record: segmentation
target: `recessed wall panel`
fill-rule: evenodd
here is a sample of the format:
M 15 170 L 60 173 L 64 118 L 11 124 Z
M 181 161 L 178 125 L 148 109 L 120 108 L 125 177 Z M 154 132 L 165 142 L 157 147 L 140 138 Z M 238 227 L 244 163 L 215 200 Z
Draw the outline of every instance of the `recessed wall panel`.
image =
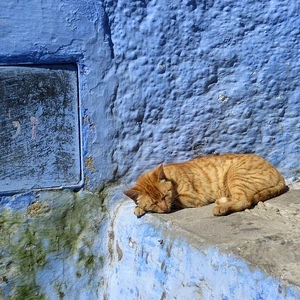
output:
M 65 65 L 37 65 L 15 66 L 0 66 L 0 193 L 13 193 L 19 191 L 35 189 L 45 189 L 61 187 L 75 187 L 80 186 L 82 180 L 80 134 L 80 119 L 77 66 L 71 64 Z

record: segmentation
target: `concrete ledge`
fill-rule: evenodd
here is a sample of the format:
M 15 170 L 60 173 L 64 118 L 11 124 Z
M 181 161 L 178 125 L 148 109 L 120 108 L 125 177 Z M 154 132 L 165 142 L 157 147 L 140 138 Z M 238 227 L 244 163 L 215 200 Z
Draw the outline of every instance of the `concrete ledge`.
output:
M 224 217 L 213 217 L 212 212 L 213 205 L 196 209 L 187 209 L 164 215 L 152 214 L 146 215 L 140 219 L 136 219 L 133 213 L 134 204 L 130 201 L 126 201 L 120 204 L 112 217 L 110 241 L 111 255 L 106 278 L 107 298 L 112 299 L 116 297 L 131 297 L 131 299 L 279 299 L 300 299 L 300 234 L 300 190 L 291 190 L 285 194 L 258 205 L 254 209 Z
M 227 253 L 233 254 L 243 259 L 252 266 L 256 266 L 265 271 L 269 274 L 293 284 L 300 286 L 300 190 L 294 190 L 280 196 L 265 202 L 261 202 L 253 209 L 223 217 L 217 217 L 212 216 L 212 205 L 198 209 L 191 209 L 179 211 L 172 214 L 158 216 L 163 220 L 171 222 L 182 230 L 191 233 L 194 237 L 196 236 L 201 240 L 202 244 L 214 245 Z M 193 240 L 189 238 L 190 243 L 197 246 Z

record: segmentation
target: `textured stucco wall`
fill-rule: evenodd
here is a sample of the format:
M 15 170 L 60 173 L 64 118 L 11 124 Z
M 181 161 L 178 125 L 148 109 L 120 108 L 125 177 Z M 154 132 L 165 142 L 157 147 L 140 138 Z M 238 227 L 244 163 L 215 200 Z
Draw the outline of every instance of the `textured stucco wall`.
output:
M 48 2 L 33 0 L 27 2 L 8 1 L 1 3 L 0 23 L 1 31 L 0 64 L 29 63 L 77 62 L 80 67 L 80 87 L 84 125 L 83 135 L 84 155 L 87 160 L 85 169 L 86 187 L 95 191 L 101 182 L 126 176 L 125 182 L 134 180 L 139 173 L 162 162 L 179 161 L 200 155 L 229 152 L 255 152 L 267 158 L 281 170 L 287 179 L 299 177 L 299 135 L 299 88 L 297 82 L 299 71 L 299 4 L 296 0 L 290 1 L 222 1 L 57 1 Z
M 170 299 L 239 299 L 290 300 L 299 299 L 300 295 L 299 287 L 269 274 L 254 266 L 249 265 L 230 251 L 221 250 L 199 237 L 186 231 L 179 235 L 176 226 L 173 222 L 165 222 L 150 214 L 138 220 L 133 213 L 133 204 L 131 200 L 119 201 L 122 196 L 119 186 L 104 190 L 101 194 L 75 193 L 65 191 L 48 192 L 40 194 L 27 194 L 16 197 L 5 197 L 1 198 L 0 221 L 0 299 L 60 300 L 64 299 L 81 300 L 139 299 L 143 300 Z
M 281 170 L 287 178 L 299 176 L 299 134 L 300 92 L 298 82 L 299 70 L 299 2 L 293 1 L 218 1 L 105 1 L 110 22 L 119 86 L 113 102 L 113 115 L 120 125 L 118 144 L 113 156 L 118 165 L 119 175 L 130 175 L 128 179 L 135 179 L 137 174 L 161 162 L 178 161 L 201 155 L 228 152 L 254 152 L 267 158 Z
M 0 197 L 0 299 L 28 300 L 43 300 L 47 299 L 56 300 L 66 299 L 89 300 L 98 299 L 103 292 L 104 264 L 106 264 L 108 250 L 106 229 L 108 221 L 105 205 L 106 192 L 99 194 L 75 193 L 68 191 L 58 191 L 39 194 L 28 194 L 12 197 Z
M 114 132 L 114 128 L 107 114 L 109 100 L 114 93 L 115 86 L 114 81 L 114 67 L 112 60 L 111 44 L 107 26 L 107 18 L 101 2 L 95 1 L 60 1 L 56 0 L 48 2 L 39 0 L 23 1 L 10 1 L 1 2 L 0 23 L 0 64 L 45 63 L 74 62 L 79 65 L 80 73 L 80 91 L 83 120 L 83 143 L 85 163 L 85 176 L 86 188 L 97 189 L 101 182 L 113 178 L 114 166 L 111 158 L 113 149 L 112 145 Z
M 298 80 L 300 56 L 299 46 L 300 22 L 298 15 L 300 9 L 298 1 L 240 1 L 170 1 L 156 0 L 148 1 L 40 0 L 18 1 L 9 0 L 0 2 L 0 64 L 76 62 L 80 70 L 80 90 L 83 120 L 83 143 L 85 191 L 96 191 L 117 178 L 129 184 L 142 172 L 162 162 L 176 161 L 192 158 L 198 155 L 231 152 L 255 152 L 267 158 L 281 170 L 286 178 L 294 180 L 299 177 L 300 160 L 299 141 L 300 137 L 299 118 L 300 105 Z M 76 195 L 42 193 L 0 198 L 3 244 L 0 289 L 3 297 L 42 299 L 49 295 L 50 299 L 94 299 L 114 293 L 121 284 L 117 264 L 122 253 L 115 243 L 114 234 L 118 235 L 124 256 L 128 253 L 128 263 L 135 259 L 126 249 L 128 219 L 114 231 L 108 232 L 108 224 L 122 220 L 122 210 L 97 214 L 97 200 L 93 197 L 91 207 L 86 197 L 81 207 Z M 178 252 L 185 246 L 197 259 L 202 256 L 185 244 L 175 246 Z M 149 252 L 153 241 L 142 240 Z M 146 231 L 159 232 L 160 228 L 148 227 Z M 109 202 L 119 202 L 121 192 Z M 137 248 L 138 259 L 142 258 L 141 248 Z M 137 279 L 143 284 L 138 268 Z M 45 221 L 51 231 L 41 225 Z M 50 246 L 54 240 L 58 241 L 56 246 Z M 99 199 L 99 207 L 103 200 L 103 194 Z M 78 225 L 71 220 L 79 220 Z M 249 274 L 252 279 L 257 275 Z

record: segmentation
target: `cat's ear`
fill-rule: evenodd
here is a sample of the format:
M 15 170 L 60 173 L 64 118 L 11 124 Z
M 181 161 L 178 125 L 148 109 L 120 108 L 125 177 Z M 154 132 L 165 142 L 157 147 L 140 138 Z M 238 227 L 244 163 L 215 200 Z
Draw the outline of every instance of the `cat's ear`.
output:
M 164 172 L 163 165 L 164 164 L 161 164 L 158 169 L 158 180 L 161 181 L 166 181 L 167 179 L 167 178 Z
M 131 189 L 129 190 L 123 192 L 123 193 L 130 198 L 136 203 L 139 195 L 139 192 L 137 190 Z

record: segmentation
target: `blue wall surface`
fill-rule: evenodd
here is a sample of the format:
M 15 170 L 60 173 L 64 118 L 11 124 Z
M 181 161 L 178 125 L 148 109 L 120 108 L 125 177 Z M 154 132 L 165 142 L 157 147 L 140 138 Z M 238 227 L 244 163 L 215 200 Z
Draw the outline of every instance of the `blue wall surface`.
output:
M 0 64 L 33 63 L 76 62 L 80 67 L 80 90 L 82 99 L 84 156 L 90 159 L 85 168 L 86 188 L 96 190 L 104 181 L 122 178 L 127 182 L 134 180 L 140 173 L 162 162 L 180 161 L 201 155 L 231 152 L 252 152 L 262 155 L 278 167 L 288 180 L 299 178 L 300 154 L 299 146 L 300 132 L 299 128 L 300 92 L 298 83 L 299 69 L 299 1 L 257 1 L 245 0 L 238 3 L 234 1 L 96 1 L 31 1 L 8 1 L 1 3 L 0 24 Z
M 299 69 L 299 1 L 223 1 L 106 1 L 106 10 L 109 16 L 118 80 L 118 88 L 112 103 L 113 107 L 112 114 L 119 125 L 118 143 L 113 156 L 118 165 L 118 174 L 122 176 L 128 173 L 132 179 L 142 171 L 162 162 L 178 161 L 201 155 L 230 152 L 250 152 L 259 154 L 268 159 L 280 169 L 287 178 L 298 177 L 300 156 L 299 144 L 300 132 L 299 128 L 300 92 L 298 83 Z
M 300 3 L 296 0 L 253 1 L 209 0 L 114 0 L 25 0 L 8 0 L 0 3 L 0 65 L 73 62 L 79 65 L 79 88 L 81 97 L 84 174 L 84 192 L 97 192 L 111 182 L 132 183 L 139 174 L 163 162 L 180 161 L 198 156 L 232 152 L 242 153 L 247 152 L 260 154 L 276 166 L 290 183 L 300 178 L 300 89 L 299 85 L 300 59 Z M 108 294 L 121 285 L 115 265 L 103 262 L 103 257 L 112 255 L 109 241 L 113 238 L 107 229 L 112 216 L 118 222 L 118 211 L 113 216 L 102 207 L 105 221 L 94 215 L 98 205 L 84 206 L 84 211 L 73 216 L 74 208 L 83 209 L 78 203 L 77 195 L 59 196 L 41 192 L 12 197 L 0 197 L 1 213 L 0 223 L 9 230 L 6 250 L 0 255 L 6 255 L 0 285 L 4 296 L 40 295 L 38 287 L 53 299 L 61 299 L 66 294 L 73 299 L 95 299 L 104 293 L 98 269 L 106 266 L 105 274 L 109 274 L 110 286 L 106 286 Z M 34 262 L 34 268 L 18 270 L 18 264 L 12 265 L 14 251 L 10 243 L 22 245 L 18 250 L 38 251 L 38 263 Z M 37 241 L 37 236 L 46 236 L 47 228 L 38 234 L 38 224 L 43 224 L 43 218 L 50 218 L 47 224 L 52 224 L 52 215 L 61 217 L 52 229 L 51 236 Z M 54 249 L 49 246 L 56 231 L 58 240 L 68 241 L 66 250 L 64 245 Z M 30 277 L 35 284 L 32 289 L 21 292 L 16 286 L 29 286 L 25 279 Z M 60 237 L 66 229 L 71 230 L 67 237 Z M 40 246 L 35 248 L 28 247 L 34 241 Z M 74 221 L 84 216 L 77 227 Z M 119 228 L 120 239 L 126 238 Z M 191 255 L 202 256 L 189 249 Z M 35 270 L 35 278 L 27 274 Z M 143 273 L 137 268 L 137 278 Z M 250 273 L 252 280 L 259 275 Z M 213 249 L 208 255 L 216 255 Z

